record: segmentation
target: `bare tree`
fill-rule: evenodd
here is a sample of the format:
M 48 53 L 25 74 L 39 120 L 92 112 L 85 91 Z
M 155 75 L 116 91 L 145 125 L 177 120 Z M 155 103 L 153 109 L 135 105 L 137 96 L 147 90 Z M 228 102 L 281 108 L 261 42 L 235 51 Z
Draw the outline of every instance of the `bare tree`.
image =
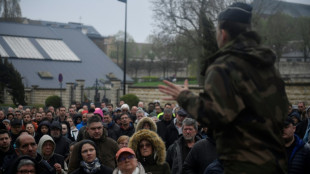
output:
M 15 21 L 20 22 L 21 18 L 21 9 L 19 4 L 20 0 L 0 0 L 0 11 L 1 17 L 2 17 L 4 21 Z

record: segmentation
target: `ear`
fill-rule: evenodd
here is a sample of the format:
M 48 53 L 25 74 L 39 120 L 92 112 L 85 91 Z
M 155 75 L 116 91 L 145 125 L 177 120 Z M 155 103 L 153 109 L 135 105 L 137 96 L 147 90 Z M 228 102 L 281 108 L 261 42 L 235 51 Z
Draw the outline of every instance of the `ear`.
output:
M 296 126 L 293 126 L 293 130 L 295 134 L 296 128 Z
M 220 30 L 221 34 L 221 39 L 225 45 L 229 40 L 229 35 L 227 31 L 223 29 Z

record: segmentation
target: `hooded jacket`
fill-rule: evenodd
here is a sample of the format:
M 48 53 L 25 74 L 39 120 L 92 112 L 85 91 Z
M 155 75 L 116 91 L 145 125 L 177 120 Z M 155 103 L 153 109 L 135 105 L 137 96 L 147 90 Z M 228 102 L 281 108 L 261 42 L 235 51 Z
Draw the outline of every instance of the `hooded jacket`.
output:
M 168 163 L 165 162 L 166 154 L 166 150 L 165 145 L 162 139 L 158 136 L 156 132 L 145 129 L 141 129 L 132 136 L 129 141 L 129 145 L 128 146 L 133 149 L 136 155 L 138 160 L 143 166 L 146 172 L 150 172 L 153 174 L 168 174 L 170 173 L 170 169 Z M 139 145 L 142 140 L 146 140 L 150 142 L 151 143 L 153 148 L 153 152 L 151 156 L 147 157 L 142 157 L 139 149 Z
M 43 160 L 45 160 L 52 166 L 54 166 L 54 164 L 59 163 L 61 166 L 63 170 L 64 168 L 64 157 L 62 155 L 54 153 L 56 145 L 52 137 L 48 135 L 43 135 L 40 140 L 38 144 L 37 152 L 42 156 Z M 49 156 L 44 156 L 42 149 L 43 148 L 43 144 L 48 141 L 49 141 L 53 143 L 54 144 L 54 148 L 52 154 Z M 55 173 L 57 172 L 55 171 L 54 171 Z
M 39 125 L 35 136 L 35 140 L 38 145 L 40 139 L 43 135 L 42 131 L 41 133 L 41 128 L 43 125 L 47 126 L 48 130 L 48 133 L 46 134 L 50 135 L 50 122 L 48 121 L 42 121 Z
M 251 164 L 253 168 L 257 169 L 264 163 L 270 164 L 269 170 L 281 170 L 284 174 L 286 170 L 286 161 L 284 145 L 284 141 L 281 136 L 282 135 L 283 123 L 287 116 L 288 106 L 288 101 L 285 89 L 285 85 L 278 71 L 274 66 L 276 57 L 272 50 L 259 46 L 259 37 L 255 32 L 251 31 L 242 33 L 223 47 L 216 53 L 208 59 L 206 64 L 212 64 L 204 70 L 205 80 L 204 92 L 197 96 L 188 90 L 183 90 L 177 98 L 179 105 L 198 120 L 202 125 L 206 125 L 214 129 L 214 135 L 220 160 Z M 228 171 L 230 166 L 226 166 Z
M 102 165 L 109 167 L 113 169 L 117 166 L 116 165 L 115 155 L 119 149 L 118 144 L 112 139 L 105 134 L 107 134 L 105 129 L 103 129 L 103 134 L 100 139 L 96 140 L 91 138 L 86 130 L 85 132 L 84 130 L 83 137 L 84 139 L 88 139 L 94 141 L 97 147 L 98 151 L 98 156 L 97 156 L 102 163 Z M 77 169 L 80 165 L 80 161 L 78 161 L 78 157 L 79 151 L 78 146 L 79 148 L 79 143 L 75 144 L 73 150 L 69 163 L 69 169 L 68 173 L 69 173 Z
M 144 124 L 147 123 L 150 125 L 150 130 L 155 131 L 153 132 L 157 132 L 157 127 L 154 121 L 149 117 L 145 117 L 141 119 L 137 124 L 135 132 L 139 131 L 139 130 L 143 129 Z

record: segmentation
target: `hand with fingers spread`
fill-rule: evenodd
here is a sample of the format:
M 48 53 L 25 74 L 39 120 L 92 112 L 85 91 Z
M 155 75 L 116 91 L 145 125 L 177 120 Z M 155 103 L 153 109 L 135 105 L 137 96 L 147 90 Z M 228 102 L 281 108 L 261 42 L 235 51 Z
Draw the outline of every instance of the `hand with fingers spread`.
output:
M 159 87 L 159 91 L 168 95 L 172 97 L 163 98 L 166 100 L 176 100 L 179 95 L 182 91 L 188 90 L 188 80 L 185 80 L 184 82 L 184 86 L 176 85 L 166 80 L 162 81 L 167 85 L 162 85 L 157 86 Z

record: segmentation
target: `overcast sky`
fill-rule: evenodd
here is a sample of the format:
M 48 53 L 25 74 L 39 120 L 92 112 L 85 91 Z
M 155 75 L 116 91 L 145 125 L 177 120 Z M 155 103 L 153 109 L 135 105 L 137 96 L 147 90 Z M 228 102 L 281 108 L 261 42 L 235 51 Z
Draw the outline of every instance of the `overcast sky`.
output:
M 120 30 L 124 31 L 125 4 L 117 0 L 21 0 L 20 3 L 23 17 L 25 17 L 36 20 L 42 20 L 60 22 L 68 23 L 69 22 L 80 22 L 86 25 L 93 25 L 102 36 L 107 36 L 116 34 Z M 152 18 L 152 10 L 150 0 L 128 0 L 127 32 L 134 37 L 135 42 L 145 42 L 148 35 L 152 34 L 153 26 L 154 22 Z M 310 0 L 290 0 L 288 1 L 309 4 L 310 4 Z

